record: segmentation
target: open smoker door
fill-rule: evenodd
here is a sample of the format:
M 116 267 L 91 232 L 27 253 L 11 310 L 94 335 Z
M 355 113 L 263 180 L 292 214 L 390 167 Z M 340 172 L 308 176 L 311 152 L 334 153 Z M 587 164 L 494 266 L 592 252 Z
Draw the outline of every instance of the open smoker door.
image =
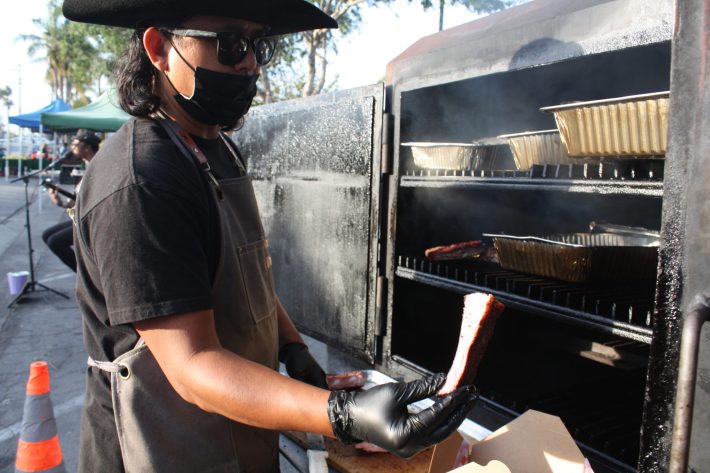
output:
M 252 108 L 242 129 L 233 136 L 248 163 L 271 252 L 277 294 L 299 330 L 369 362 L 373 362 L 373 352 L 380 187 L 380 160 L 382 136 L 383 84 L 370 86 Z
M 669 138 L 665 168 L 662 233 L 664 237 L 659 252 L 659 274 L 657 288 L 656 310 L 664 316 L 655 319 L 652 353 L 644 410 L 644 425 L 648 426 L 642 433 L 639 473 L 710 473 L 710 326 L 709 321 L 710 291 L 710 178 L 710 135 L 707 131 L 710 124 L 710 71 L 707 66 L 710 55 L 710 41 L 708 30 L 708 0 L 685 0 L 677 2 L 671 68 L 671 99 L 668 124 Z

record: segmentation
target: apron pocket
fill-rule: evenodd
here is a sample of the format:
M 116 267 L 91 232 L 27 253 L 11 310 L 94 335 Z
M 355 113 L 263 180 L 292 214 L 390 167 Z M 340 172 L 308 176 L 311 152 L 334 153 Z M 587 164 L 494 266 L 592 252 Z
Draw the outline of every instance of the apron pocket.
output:
M 268 240 L 262 240 L 255 243 L 243 246 L 238 249 L 241 274 L 253 322 L 257 323 L 275 314 L 276 308 L 276 303 L 274 287 L 271 270 L 271 257 L 268 250 Z

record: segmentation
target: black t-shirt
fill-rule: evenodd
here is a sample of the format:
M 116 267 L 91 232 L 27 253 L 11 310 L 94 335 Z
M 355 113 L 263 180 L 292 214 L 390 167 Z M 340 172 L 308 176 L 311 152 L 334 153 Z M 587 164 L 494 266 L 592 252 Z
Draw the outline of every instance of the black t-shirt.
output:
M 182 154 L 160 125 L 149 119 L 132 119 L 107 141 L 94 158 L 83 180 L 77 211 L 76 251 L 78 264 L 77 297 L 84 320 L 84 336 L 88 354 L 96 360 L 110 361 L 132 348 L 139 339 L 131 323 L 156 317 L 211 308 L 211 286 L 213 273 L 219 254 L 219 225 L 216 204 L 204 174 L 194 160 Z M 221 139 L 210 140 L 195 138 L 219 180 L 240 175 Z
M 77 258 L 77 298 L 84 322 L 84 338 L 88 354 L 97 361 L 110 361 L 134 347 L 139 339 L 131 323 L 156 317 L 211 308 L 211 285 L 219 254 L 220 236 L 217 204 L 205 174 L 193 159 L 182 154 L 160 125 L 149 119 L 131 119 L 101 147 L 83 179 L 76 209 L 75 247 Z M 81 472 L 124 472 L 119 443 L 114 421 L 109 378 L 106 373 L 90 368 L 87 377 L 87 390 L 81 428 L 79 468 Z M 217 180 L 241 176 L 221 139 L 207 140 L 193 137 L 206 156 Z

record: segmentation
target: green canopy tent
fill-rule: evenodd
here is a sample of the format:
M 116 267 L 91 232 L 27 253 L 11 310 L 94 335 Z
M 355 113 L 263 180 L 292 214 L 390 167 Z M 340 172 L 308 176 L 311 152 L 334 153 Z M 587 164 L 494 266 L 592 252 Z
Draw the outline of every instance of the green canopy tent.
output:
M 41 113 L 41 122 L 43 126 L 50 126 L 56 130 L 72 130 L 83 128 L 101 132 L 112 132 L 116 130 L 131 117 L 119 107 L 115 92 L 112 90 L 101 95 L 93 102 L 83 107 L 64 112 L 46 113 Z

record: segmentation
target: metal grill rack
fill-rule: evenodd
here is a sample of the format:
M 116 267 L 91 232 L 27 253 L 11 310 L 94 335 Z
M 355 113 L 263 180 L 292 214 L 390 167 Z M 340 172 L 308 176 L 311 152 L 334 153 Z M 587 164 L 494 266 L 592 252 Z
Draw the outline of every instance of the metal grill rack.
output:
M 586 193 L 640 195 L 655 197 L 663 197 L 663 160 L 643 160 L 642 159 L 566 165 L 535 165 L 527 171 L 518 171 L 418 170 L 411 170 L 403 173 L 400 182 L 401 187 L 485 187 L 545 190 Z
M 503 270 L 496 265 L 455 262 L 437 263 L 413 257 L 399 255 L 396 276 L 463 293 L 481 290 L 492 293 L 510 305 L 545 316 L 560 318 L 566 321 L 596 328 L 619 336 L 646 343 L 651 341 L 653 321 L 653 302 L 655 287 L 654 282 L 646 281 L 621 284 L 573 284 L 535 276 Z
M 534 165 L 527 171 L 503 170 L 448 170 L 432 169 L 407 171 L 404 175 L 411 177 L 481 177 L 555 179 L 621 180 L 628 181 L 663 181 L 664 161 L 659 159 L 625 159 L 617 161 L 610 161 L 592 162 L 576 164 Z
M 578 386 L 565 391 L 557 391 L 524 399 L 513 399 L 504 394 L 490 390 L 483 386 L 479 386 L 486 401 L 502 405 L 520 414 L 529 409 L 533 409 L 559 416 L 586 454 L 595 453 L 594 457 L 614 464 L 617 469 L 635 471 L 627 465 L 635 463 L 639 448 L 638 430 L 641 424 L 641 409 L 637 402 L 638 388 L 620 378 L 615 384 L 620 388 L 613 391 L 603 391 L 591 384 Z M 612 460 L 610 456 L 618 460 Z

